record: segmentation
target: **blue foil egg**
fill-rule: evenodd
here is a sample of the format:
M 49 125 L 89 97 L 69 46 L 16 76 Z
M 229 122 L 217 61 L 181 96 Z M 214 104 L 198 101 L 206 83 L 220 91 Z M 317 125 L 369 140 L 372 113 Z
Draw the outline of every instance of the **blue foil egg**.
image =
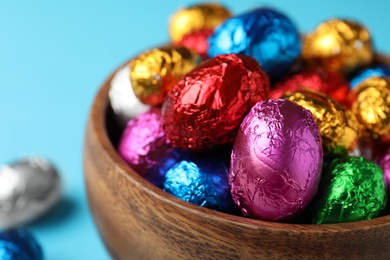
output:
M 27 231 L 23 229 L 19 229 L 15 230 L 11 230 L 0 232 L 0 260 L 43 260 L 43 254 L 42 250 L 40 246 L 32 235 Z
M 366 79 L 372 77 L 376 76 L 379 77 L 389 77 L 390 75 L 390 66 L 382 65 L 378 66 L 377 66 L 370 68 L 369 68 L 362 70 L 354 77 L 352 79 L 350 82 L 351 88 L 352 89 L 356 88 L 357 85 Z
M 231 196 L 228 175 L 228 169 L 225 163 L 221 159 L 214 157 L 202 157 L 190 154 L 186 156 L 182 160 L 178 162 L 169 169 L 166 174 L 163 189 L 167 192 L 182 200 L 204 207 L 230 213 L 237 212 L 237 208 L 235 205 Z
M 209 37 L 209 47 L 208 54 L 211 58 L 220 54 L 237 53 L 243 54 L 254 57 L 271 78 L 274 79 L 283 74 L 292 64 L 301 53 L 301 39 L 298 30 L 288 17 L 281 13 L 275 10 L 267 8 L 258 8 L 251 11 L 235 17 L 228 19 L 215 30 L 214 34 Z

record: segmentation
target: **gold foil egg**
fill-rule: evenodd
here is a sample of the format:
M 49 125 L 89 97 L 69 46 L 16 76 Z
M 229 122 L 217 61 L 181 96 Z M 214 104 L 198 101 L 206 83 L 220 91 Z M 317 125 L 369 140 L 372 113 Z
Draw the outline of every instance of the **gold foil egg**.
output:
M 325 155 L 333 154 L 334 155 L 339 155 L 352 152 L 356 147 L 357 149 L 359 134 L 359 125 L 355 116 L 348 110 L 338 102 L 318 92 L 310 90 L 300 90 L 302 91 L 291 92 L 282 97 L 289 100 L 290 100 L 310 111 L 313 115 L 321 135 L 324 152 Z
M 390 137 L 390 78 L 382 77 L 371 77 L 361 82 L 352 92 L 352 111 L 355 115 L 362 126 L 362 136 L 373 138 L 375 139 L 380 138 L 388 141 Z
M 303 59 L 312 64 L 317 65 L 340 72 L 348 73 L 360 67 L 370 64 L 373 59 L 373 50 L 370 33 L 363 25 L 351 20 L 331 19 L 319 25 L 314 31 L 310 33 L 304 38 L 304 42 L 302 50 L 302 55 Z
M 133 90 L 138 99 L 145 104 L 156 106 L 161 105 L 167 92 L 172 89 L 180 77 L 184 75 L 196 67 L 200 61 L 200 57 L 196 52 L 183 47 L 176 47 L 168 46 L 165 47 L 148 50 L 130 61 L 130 79 Z
M 172 16 L 170 20 L 169 31 L 171 38 L 173 42 L 178 42 L 186 35 L 198 31 L 206 29 L 208 30 L 213 29 L 219 25 L 225 20 L 232 16 L 229 10 L 219 4 L 215 3 L 204 3 L 202 4 L 196 5 L 181 9 L 176 12 Z

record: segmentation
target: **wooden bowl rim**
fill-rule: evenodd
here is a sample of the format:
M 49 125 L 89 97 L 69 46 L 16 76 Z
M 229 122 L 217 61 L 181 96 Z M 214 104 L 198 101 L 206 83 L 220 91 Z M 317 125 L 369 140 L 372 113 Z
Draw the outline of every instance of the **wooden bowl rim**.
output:
M 181 210 L 191 212 L 209 221 L 213 221 L 226 222 L 232 225 L 237 225 L 252 229 L 282 230 L 292 232 L 312 232 L 316 233 L 331 232 L 349 232 L 373 228 L 385 227 L 390 225 L 390 215 L 381 216 L 373 219 L 353 222 L 334 224 L 294 224 L 288 223 L 272 222 L 232 215 L 202 207 L 181 200 L 155 186 L 146 180 L 127 165 L 121 158 L 109 138 L 106 127 L 106 122 L 107 110 L 109 103 L 108 93 L 110 88 L 110 83 L 116 72 L 126 64 L 126 62 L 115 70 L 106 80 L 100 88 L 93 102 L 91 110 L 91 118 L 95 119 L 90 122 L 95 136 L 108 160 L 119 168 L 119 173 L 130 182 L 150 195 Z M 390 64 L 390 58 L 384 55 L 377 54 L 374 59 L 380 63 Z

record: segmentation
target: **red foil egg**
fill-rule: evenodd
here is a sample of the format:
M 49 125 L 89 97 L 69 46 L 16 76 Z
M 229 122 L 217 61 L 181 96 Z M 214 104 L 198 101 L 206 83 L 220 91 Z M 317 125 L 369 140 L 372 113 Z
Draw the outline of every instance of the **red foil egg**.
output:
M 229 54 L 217 56 L 206 61 L 182 78 L 168 94 L 163 104 L 164 132 L 174 147 L 199 151 L 206 150 L 217 145 L 233 142 L 241 121 L 253 106 L 258 102 L 267 98 L 270 85 L 268 76 L 253 58 L 244 55 Z
M 213 29 L 204 29 L 202 30 L 193 32 L 184 36 L 183 37 L 178 43 L 178 44 L 183 46 L 187 48 L 187 49 L 191 49 L 198 53 L 203 59 L 207 59 L 208 57 L 207 53 L 209 46 L 208 40 L 209 36 L 213 33 Z
M 347 97 L 350 89 L 349 84 L 342 75 L 336 72 L 328 70 L 320 69 L 308 69 L 296 74 L 291 76 L 276 84 L 274 89 L 270 93 L 271 98 L 278 99 L 282 96 L 287 92 L 293 92 L 307 88 L 316 90 L 325 94 L 344 105 L 348 107 Z

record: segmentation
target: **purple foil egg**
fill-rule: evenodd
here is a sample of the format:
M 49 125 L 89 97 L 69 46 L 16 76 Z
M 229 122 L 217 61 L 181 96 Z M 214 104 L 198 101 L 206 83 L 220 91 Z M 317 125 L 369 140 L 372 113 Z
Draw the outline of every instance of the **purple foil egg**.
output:
M 287 100 L 274 100 L 270 99 L 256 104 L 244 119 L 239 129 L 233 148 L 231 159 L 231 165 L 229 174 L 231 186 L 232 197 L 245 216 L 272 221 L 282 221 L 296 216 L 306 208 L 316 193 L 321 175 L 321 171 L 323 159 L 323 154 L 320 133 L 312 115 L 309 111 Z
M 384 176 L 383 178 L 385 185 L 387 191 L 390 191 L 390 147 L 388 147 L 385 151 L 375 157 L 374 160 L 380 167 L 383 170 Z
M 162 125 L 163 120 L 160 108 L 152 108 L 145 112 L 128 121 L 127 125 L 121 137 L 118 147 L 118 153 L 127 163 L 131 168 L 157 186 L 161 186 L 163 181 L 165 172 L 160 171 L 161 166 L 168 164 L 174 164 L 176 162 L 175 158 L 179 156 L 178 152 L 174 151 L 170 143 L 166 138 Z M 173 160 L 173 163 L 169 162 Z

